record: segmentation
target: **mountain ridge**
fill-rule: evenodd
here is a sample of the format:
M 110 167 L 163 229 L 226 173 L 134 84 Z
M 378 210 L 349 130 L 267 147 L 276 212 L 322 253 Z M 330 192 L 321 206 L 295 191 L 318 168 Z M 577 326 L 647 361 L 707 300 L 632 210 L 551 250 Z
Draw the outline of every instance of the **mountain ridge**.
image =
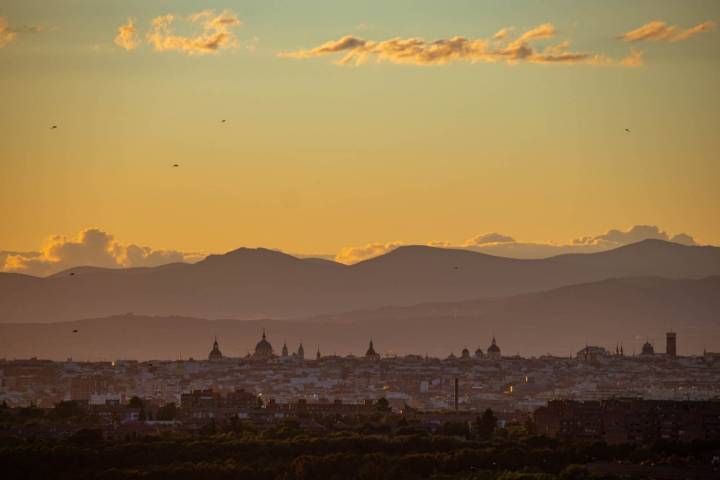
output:
M 508 296 L 615 277 L 654 276 L 673 278 L 699 278 L 720 274 L 720 247 L 692 247 L 655 240 L 647 240 L 602 253 L 561 255 L 544 259 L 513 259 L 464 250 L 417 246 L 402 247 L 385 255 L 348 266 L 329 261 L 302 259 L 275 250 L 240 248 L 222 255 L 213 255 L 195 264 L 175 264 L 137 269 L 103 269 L 80 267 L 46 278 L 0 274 L 0 322 L 49 322 L 110 315 L 131 311 L 149 315 L 184 315 L 215 318 L 298 318 L 374 307 L 411 305 L 427 301 L 455 301 Z
M 147 316 L 127 314 L 57 323 L 0 324 L 0 358 L 48 356 L 54 359 L 76 358 L 80 360 L 149 359 L 176 359 L 180 353 L 186 357 L 205 358 L 214 337 L 218 336 L 223 354 L 239 357 L 251 351 L 264 328 L 277 351 L 285 339 L 293 351 L 299 342 L 309 345 L 319 345 L 323 353 L 362 354 L 371 336 L 380 352 L 429 354 L 442 357 L 466 347 L 473 351 L 479 347 L 485 350 L 494 333 L 505 355 L 542 355 L 548 353 L 564 356 L 577 351 L 587 342 L 611 348 L 622 342 L 628 354 L 637 351 L 649 337 L 658 352 L 663 352 L 664 331 L 677 331 L 679 351 L 682 355 L 699 354 L 705 349 L 720 351 L 720 321 L 716 314 L 720 309 L 720 275 L 700 279 L 670 279 L 655 277 L 616 278 L 509 297 L 445 303 L 426 303 L 403 307 L 387 307 L 308 318 L 241 320 L 223 319 L 211 320 L 186 316 Z

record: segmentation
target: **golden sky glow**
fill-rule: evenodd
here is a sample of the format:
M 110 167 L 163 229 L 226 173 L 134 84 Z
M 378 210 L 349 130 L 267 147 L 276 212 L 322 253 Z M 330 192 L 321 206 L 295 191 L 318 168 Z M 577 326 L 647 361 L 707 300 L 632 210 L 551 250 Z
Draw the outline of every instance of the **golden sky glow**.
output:
M 522 242 L 572 244 L 573 240 L 635 225 L 658 225 L 671 236 L 685 232 L 701 243 L 720 244 L 720 138 L 718 130 L 720 67 L 719 1 L 519 1 L 371 1 L 355 4 L 326 0 L 288 1 L 71 2 L 8 0 L 0 6 L 0 251 L 41 251 L 54 234 L 72 239 L 88 228 L 110 233 L 120 248 L 112 261 L 129 266 L 127 245 L 149 245 L 160 251 L 219 252 L 242 246 L 263 246 L 292 252 L 331 254 L 404 243 L 463 245 L 476 236 L 494 231 Z

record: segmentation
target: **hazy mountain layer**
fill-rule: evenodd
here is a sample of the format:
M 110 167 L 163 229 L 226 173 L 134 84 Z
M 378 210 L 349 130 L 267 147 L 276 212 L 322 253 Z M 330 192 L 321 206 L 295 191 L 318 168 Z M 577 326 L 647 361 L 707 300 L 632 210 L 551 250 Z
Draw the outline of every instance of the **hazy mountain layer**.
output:
M 455 301 L 506 296 L 615 277 L 656 276 L 671 278 L 699 278 L 720 274 L 720 248 L 687 246 L 656 240 L 649 240 L 602 253 L 565 255 L 539 260 L 521 260 L 496 257 L 474 252 L 418 246 L 402 247 L 388 254 L 350 266 L 313 259 L 299 259 L 279 252 L 262 249 L 241 249 L 208 258 L 196 264 L 172 264 L 159 267 L 118 270 L 85 267 L 63 272 L 48 278 L 39 278 L 13 274 L 0 274 L 0 322 L 9 323 L 64 321 L 132 312 L 147 315 L 179 315 L 210 318 L 292 318 L 393 305 L 400 306 L 432 301 Z
M 183 317 L 118 316 L 52 324 L 0 324 L 0 357 L 10 358 L 35 356 L 57 359 L 72 357 L 79 359 L 175 359 L 179 357 L 204 358 L 210 349 L 214 335 L 218 336 L 222 350 L 226 355 L 241 356 L 253 350 L 264 326 L 277 353 L 285 339 L 292 352 L 302 340 L 308 358 L 313 358 L 318 344 L 323 354 L 363 354 L 371 337 L 376 347 L 382 353 L 446 355 L 453 351 L 458 356 L 463 347 L 486 350 L 494 333 L 505 354 L 540 355 L 546 353 L 569 355 L 588 343 L 614 348 L 617 342 L 622 342 L 626 353 L 638 352 L 648 338 L 660 353 L 664 350 L 664 332 L 670 329 L 677 331 L 680 354 L 701 353 L 703 349 L 720 351 L 720 276 L 697 280 L 672 280 L 657 278 L 614 279 L 507 298 L 448 303 L 431 303 L 406 307 L 386 308 L 295 320 L 212 321 Z

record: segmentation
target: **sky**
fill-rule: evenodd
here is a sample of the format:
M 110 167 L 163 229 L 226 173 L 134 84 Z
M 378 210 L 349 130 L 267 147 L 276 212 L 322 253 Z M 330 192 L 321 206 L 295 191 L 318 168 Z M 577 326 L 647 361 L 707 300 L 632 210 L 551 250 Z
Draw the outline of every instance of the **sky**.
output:
M 98 261 L 127 266 L 186 258 L 248 246 L 262 246 L 294 253 L 335 255 L 348 263 L 405 243 L 477 247 L 473 240 L 491 234 L 513 239 L 492 244 L 571 246 L 602 243 L 614 231 L 670 239 L 681 233 L 683 243 L 720 244 L 720 138 L 717 134 L 720 108 L 720 3 L 715 0 L 557 1 L 408 0 L 349 2 L 326 0 L 191 1 L 3 0 L 0 4 L 0 236 L 1 269 L 23 271 L 25 262 L 37 255 L 56 263 L 92 260 L 82 255 L 59 257 L 89 244 L 101 249 Z

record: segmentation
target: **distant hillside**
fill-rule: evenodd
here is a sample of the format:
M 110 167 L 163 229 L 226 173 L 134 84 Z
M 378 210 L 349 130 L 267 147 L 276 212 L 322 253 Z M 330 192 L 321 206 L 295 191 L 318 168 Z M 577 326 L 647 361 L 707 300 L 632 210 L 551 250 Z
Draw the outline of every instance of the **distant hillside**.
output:
M 127 312 L 148 315 L 183 315 L 208 318 L 292 318 L 393 305 L 399 306 L 431 301 L 455 301 L 512 295 L 616 277 L 641 276 L 658 276 L 670 278 L 699 278 L 720 274 L 720 248 L 687 246 L 656 240 L 645 241 L 602 253 L 559 256 L 540 260 L 522 260 L 497 257 L 469 251 L 416 246 L 403 247 L 385 255 L 351 266 L 315 259 L 300 259 L 275 251 L 260 249 L 239 249 L 223 255 L 213 255 L 196 264 L 174 264 L 151 268 L 122 269 L 77 268 L 45 279 L 13 274 L 0 274 L 0 323 L 51 322 L 121 314 Z
M 0 324 L 0 357 L 10 358 L 36 356 L 58 359 L 111 359 L 123 358 L 146 359 L 205 358 L 216 334 L 224 354 L 238 357 L 252 351 L 264 326 L 276 351 L 280 351 L 284 339 L 292 351 L 302 340 L 308 358 L 313 357 L 318 344 L 323 354 L 363 354 L 371 337 L 380 352 L 413 353 L 447 356 L 451 351 L 458 355 L 463 347 L 486 349 L 494 332 L 505 354 L 540 355 L 546 353 L 569 355 L 588 343 L 614 348 L 617 342 L 623 342 L 626 353 L 639 352 L 641 344 L 650 338 L 658 351 L 664 351 L 664 331 L 671 329 L 677 331 L 680 354 L 701 353 L 704 348 L 720 352 L 720 276 L 698 280 L 649 278 L 613 279 L 506 298 L 447 303 L 428 303 L 407 307 L 385 308 L 301 319 L 244 321 L 230 320 L 211 321 L 185 317 L 120 316 L 50 324 Z

